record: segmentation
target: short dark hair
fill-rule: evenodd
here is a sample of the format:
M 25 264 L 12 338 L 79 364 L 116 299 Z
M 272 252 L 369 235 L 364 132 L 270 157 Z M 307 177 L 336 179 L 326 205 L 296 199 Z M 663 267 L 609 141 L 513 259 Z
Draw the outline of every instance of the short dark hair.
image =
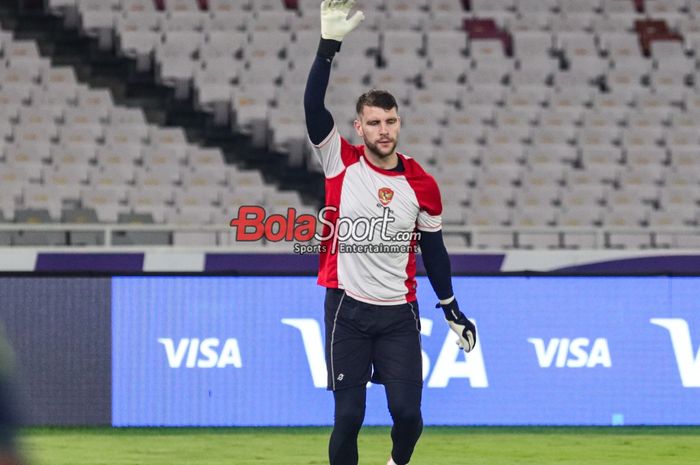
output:
M 398 111 L 398 105 L 396 99 L 392 94 L 385 90 L 373 89 L 367 92 L 366 92 L 359 97 L 356 104 L 356 111 L 358 115 L 361 114 L 363 107 L 366 106 L 378 107 L 388 111 L 395 107 Z

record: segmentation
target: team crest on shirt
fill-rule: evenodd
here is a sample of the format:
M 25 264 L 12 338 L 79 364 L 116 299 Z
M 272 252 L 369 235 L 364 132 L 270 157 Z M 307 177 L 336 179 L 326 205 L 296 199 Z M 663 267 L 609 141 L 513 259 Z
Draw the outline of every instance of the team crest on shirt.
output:
M 385 206 L 389 204 L 393 198 L 394 192 L 393 190 L 387 187 L 383 187 L 379 189 L 378 194 L 379 199 L 381 203 Z

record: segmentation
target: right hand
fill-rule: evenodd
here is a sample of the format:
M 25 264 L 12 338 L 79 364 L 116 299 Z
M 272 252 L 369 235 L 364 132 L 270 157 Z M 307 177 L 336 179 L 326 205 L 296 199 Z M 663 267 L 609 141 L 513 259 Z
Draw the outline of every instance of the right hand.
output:
M 364 18 L 363 11 L 357 11 L 351 18 L 347 18 L 348 15 L 355 2 L 354 0 L 324 0 L 321 4 L 321 35 L 323 39 L 335 40 L 341 43 L 345 36 L 357 27 Z

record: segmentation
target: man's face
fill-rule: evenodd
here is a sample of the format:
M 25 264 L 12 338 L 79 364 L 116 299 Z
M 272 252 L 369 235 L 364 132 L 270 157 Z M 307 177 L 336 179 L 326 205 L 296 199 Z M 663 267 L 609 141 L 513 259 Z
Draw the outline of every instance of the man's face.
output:
M 363 138 L 364 143 L 369 151 L 379 158 L 384 159 L 394 154 L 398 141 L 398 137 L 400 130 L 400 120 L 395 107 L 389 110 L 385 110 L 379 107 L 368 106 L 364 106 L 361 113 L 355 121 L 355 128 L 359 136 Z

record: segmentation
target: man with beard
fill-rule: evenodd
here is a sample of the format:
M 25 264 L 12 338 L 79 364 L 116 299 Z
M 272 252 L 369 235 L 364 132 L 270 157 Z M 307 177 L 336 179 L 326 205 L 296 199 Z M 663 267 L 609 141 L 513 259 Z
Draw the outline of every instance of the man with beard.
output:
M 324 105 L 332 61 L 346 35 L 358 26 L 364 17 L 361 11 L 348 18 L 354 0 L 324 0 L 321 5 L 321 41 L 307 81 L 304 100 L 307 129 L 314 152 L 322 166 L 326 180 L 325 232 L 321 250 L 318 283 L 327 288 L 325 302 L 326 361 L 328 372 L 328 389 L 333 391 L 335 404 L 334 426 L 329 445 L 330 465 L 358 465 L 357 437 L 364 420 L 367 382 L 385 385 L 388 407 L 393 420 L 391 434 L 393 445 L 388 465 L 404 465 L 409 462 L 423 425 L 421 413 L 422 367 L 419 312 L 416 300 L 415 245 L 419 244 L 427 274 L 449 326 L 457 334 L 459 346 L 469 353 L 476 344 L 476 329 L 459 309 L 452 290 L 450 264 L 441 233 L 441 196 L 435 180 L 412 158 L 396 152 L 401 123 L 395 98 L 388 91 L 372 90 L 359 97 L 356 107 L 357 117 L 353 127 L 364 143 L 355 147 L 341 137 L 331 115 Z

